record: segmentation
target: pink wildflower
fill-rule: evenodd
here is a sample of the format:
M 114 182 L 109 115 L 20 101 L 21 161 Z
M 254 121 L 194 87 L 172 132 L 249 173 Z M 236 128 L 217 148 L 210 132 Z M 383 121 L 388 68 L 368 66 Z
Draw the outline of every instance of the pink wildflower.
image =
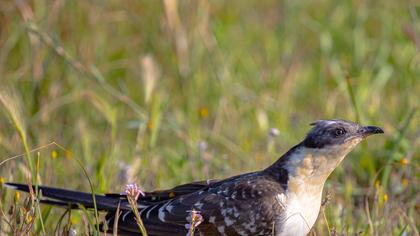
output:
M 125 193 L 129 199 L 130 197 L 136 201 L 140 195 L 145 196 L 145 193 L 138 187 L 136 183 L 131 183 L 133 184 L 127 184 L 125 189 Z

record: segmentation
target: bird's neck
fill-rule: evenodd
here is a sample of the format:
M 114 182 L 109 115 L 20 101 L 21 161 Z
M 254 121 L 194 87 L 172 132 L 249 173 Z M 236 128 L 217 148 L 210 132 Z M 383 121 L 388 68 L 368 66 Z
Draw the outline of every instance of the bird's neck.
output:
M 338 149 L 336 151 L 334 148 L 326 149 L 309 148 L 304 146 L 303 144 L 299 144 L 291 149 L 272 165 L 265 170 L 277 179 L 282 185 L 286 189 L 292 192 L 298 192 L 301 188 L 299 186 L 303 184 L 311 187 L 315 191 L 322 192 L 323 185 L 328 177 L 340 163 L 344 158 L 346 154 Z
M 264 171 L 277 179 L 285 191 L 278 194 L 280 200 L 285 207 L 285 216 L 286 220 L 282 225 L 283 229 L 287 229 L 289 231 L 278 231 L 283 235 L 306 235 L 310 230 L 314 224 L 318 216 L 321 203 L 322 195 L 324 184 L 328 177 L 346 156 L 360 140 L 356 140 L 346 145 L 336 146 L 329 146 L 321 148 L 310 148 L 301 143 L 292 148 L 278 160 Z

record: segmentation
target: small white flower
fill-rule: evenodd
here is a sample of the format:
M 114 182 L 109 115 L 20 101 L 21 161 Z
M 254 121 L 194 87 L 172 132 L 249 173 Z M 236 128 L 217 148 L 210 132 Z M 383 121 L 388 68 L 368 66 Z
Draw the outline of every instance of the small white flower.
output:
M 204 152 L 208 147 L 208 145 L 206 141 L 200 141 L 198 145 L 200 152 Z
M 76 236 L 77 234 L 77 233 L 76 229 L 72 228 L 71 227 L 68 233 L 69 236 Z
M 280 131 L 276 128 L 270 128 L 269 133 L 269 134 L 271 137 L 275 137 L 279 135 L 280 133 Z

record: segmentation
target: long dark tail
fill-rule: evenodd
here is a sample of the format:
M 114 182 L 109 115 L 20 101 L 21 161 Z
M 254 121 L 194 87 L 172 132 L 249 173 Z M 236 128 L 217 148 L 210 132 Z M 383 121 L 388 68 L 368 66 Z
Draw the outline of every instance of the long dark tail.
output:
M 41 195 L 41 203 L 75 209 L 80 208 L 81 206 L 87 209 L 93 209 L 94 207 L 93 195 L 90 193 L 43 186 L 38 186 L 38 190 Z M 106 211 L 108 218 L 114 215 L 118 207 L 122 210 L 129 211 L 130 209 L 126 203 L 127 201 L 125 196 L 117 194 L 103 195 L 99 194 L 95 194 L 96 206 L 98 211 Z M 16 183 L 6 183 L 5 186 L 6 187 L 25 192 L 30 192 L 28 185 Z M 141 235 L 140 233 L 127 231 L 118 227 L 118 235 L 131 236 L 137 236 Z M 113 219 L 108 219 L 99 225 L 101 231 L 104 231 L 103 225 L 104 223 L 108 225 L 108 232 L 112 234 Z M 34 191 L 35 187 L 36 186 L 32 186 Z
M 114 221 L 118 218 L 118 235 L 131 236 L 141 236 L 138 226 L 130 205 L 129 205 L 125 195 L 117 194 L 95 194 L 94 196 L 90 193 L 50 187 L 44 186 L 38 186 L 37 188 L 41 196 L 41 203 L 69 208 L 81 208 L 94 209 L 94 200 L 95 198 L 97 211 L 106 211 L 105 220 L 99 225 L 100 230 L 112 233 Z M 217 181 L 206 181 L 202 182 L 197 182 L 178 186 L 172 189 L 152 192 L 145 192 L 145 196 L 141 197 L 137 202 L 137 206 L 142 218 L 145 217 L 143 221 L 148 232 L 148 236 L 186 235 L 186 228 L 182 225 L 169 223 L 165 224 L 156 223 L 155 220 L 148 220 L 148 214 L 153 210 L 156 214 L 160 208 L 164 204 L 174 198 L 200 190 L 207 187 L 212 184 L 217 184 Z M 28 185 L 16 183 L 6 183 L 5 186 L 19 191 L 30 192 Z M 34 191 L 36 186 L 32 186 Z M 119 208 L 119 214 L 116 213 Z M 118 214 L 120 217 L 114 217 Z M 147 211 L 143 210 L 150 209 Z
M 77 208 L 81 206 L 88 209 L 94 209 L 94 204 L 93 195 L 89 193 L 50 187 L 42 186 L 38 186 L 38 191 L 42 194 L 41 202 L 46 204 L 66 207 Z M 109 196 L 105 195 L 95 194 L 95 198 L 96 204 L 97 209 L 101 211 L 111 211 L 115 210 L 118 206 L 119 202 L 126 200 L 123 196 L 115 195 Z M 14 189 L 25 192 L 30 192 L 28 185 L 16 183 L 6 183 L 5 186 Z M 32 187 L 35 189 L 35 186 Z

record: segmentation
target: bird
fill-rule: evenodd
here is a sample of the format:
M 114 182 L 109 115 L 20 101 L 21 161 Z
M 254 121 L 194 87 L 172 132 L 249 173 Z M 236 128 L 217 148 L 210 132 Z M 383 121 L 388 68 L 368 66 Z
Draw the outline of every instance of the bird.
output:
M 383 129 L 375 126 L 363 126 L 354 122 L 338 119 L 319 120 L 310 124 L 313 126 L 302 141 L 295 145 L 272 164 L 264 169 L 231 177 L 221 180 L 207 180 L 189 183 L 177 186 L 171 189 L 146 192 L 137 199 L 137 208 L 143 223 L 149 236 L 183 236 L 188 234 L 188 225 L 191 221 L 191 212 L 198 212 L 201 220 L 194 230 L 194 235 L 217 236 L 258 235 L 269 235 L 294 236 L 307 235 L 317 220 L 321 204 L 324 184 L 332 172 L 336 169 L 346 156 L 352 150 L 363 140 L 370 135 L 384 133 Z M 139 230 L 134 213 L 127 200 L 126 194 L 95 194 L 96 210 L 106 212 L 105 220 L 100 224 L 102 229 L 112 233 L 114 222 L 117 218 L 118 235 L 142 235 Z M 88 193 L 44 186 L 36 186 L 42 194 L 41 203 L 64 207 L 93 209 L 95 206 L 92 193 Z M 30 192 L 29 186 L 25 184 L 13 183 L 7 183 L 6 186 L 21 191 Z M 115 217 L 117 211 L 121 211 L 120 217 Z

